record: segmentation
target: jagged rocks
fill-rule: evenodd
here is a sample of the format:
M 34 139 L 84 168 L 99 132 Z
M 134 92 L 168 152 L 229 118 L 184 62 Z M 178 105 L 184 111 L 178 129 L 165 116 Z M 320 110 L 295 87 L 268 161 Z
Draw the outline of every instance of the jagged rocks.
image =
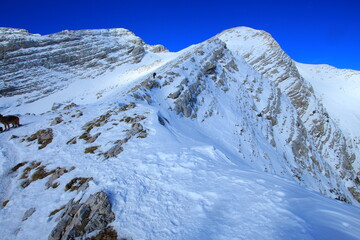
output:
M 180 90 L 175 91 L 177 92 L 172 93 L 171 92 L 168 96 L 168 98 L 174 99 L 177 99 L 180 95 L 182 91 Z
M 82 128 L 84 130 L 88 133 L 95 127 L 100 127 L 106 124 L 109 120 L 109 119 L 112 115 L 112 111 L 108 111 L 108 112 L 91 121 L 86 123 Z
M 106 228 L 108 224 L 115 220 L 115 215 L 111 209 L 111 204 L 107 195 L 102 191 L 92 194 L 84 203 L 80 203 L 81 200 L 75 201 L 73 199 L 68 202 L 64 209 L 62 213 L 57 219 L 58 223 L 51 233 L 48 239 L 51 240 L 63 240 L 72 239 L 83 236 L 96 230 L 101 230 Z
M 59 183 L 54 183 L 55 179 L 56 180 L 66 173 L 68 173 L 68 172 L 73 170 L 74 168 L 74 167 L 69 170 L 68 170 L 65 168 L 58 167 L 52 174 L 48 180 L 45 185 L 48 188 L 53 187 L 54 189 L 55 185 L 57 187 Z
M 154 88 L 159 88 L 160 86 L 160 85 L 156 80 L 152 80 L 148 79 L 141 83 L 141 87 L 142 85 L 145 89 L 150 90 Z
M 74 118 L 78 118 L 84 115 L 83 114 L 80 110 L 77 110 L 77 113 L 70 116 Z
M 125 104 L 119 107 L 119 110 L 122 111 L 126 111 L 132 109 L 136 107 L 136 104 L 133 102 L 128 103 L 130 104 Z
M 61 117 L 56 117 L 51 123 L 50 125 L 53 126 L 58 124 L 64 121 L 63 120 Z
M 57 110 L 63 105 L 60 103 L 53 103 L 53 105 L 51 109 L 53 111 Z
M 94 154 L 95 152 L 100 146 L 93 146 L 86 148 L 84 151 L 84 153 L 89 153 Z
M 67 105 L 62 109 L 65 110 L 69 110 L 69 109 L 77 107 L 78 106 L 74 103 L 71 103 Z
M 101 134 L 102 133 L 98 133 L 93 136 L 90 133 L 86 132 L 84 133 L 80 136 L 79 135 L 79 139 L 83 139 L 84 140 L 88 143 L 92 143 L 96 141 L 96 140 Z
M 151 52 L 157 53 L 164 52 L 168 52 L 168 48 L 167 50 L 163 45 L 157 44 L 159 45 L 150 46 L 149 49 Z
M 147 136 L 147 132 L 144 128 L 142 124 L 138 122 L 136 122 L 132 124 L 131 128 L 128 132 L 128 137 L 137 135 L 138 138 L 145 138 Z
M 128 142 L 131 138 L 135 136 L 138 138 L 146 138 L 148 134 L 146 128 L 145 130 L 144 126 L 139 122 L 147 117 L 140 115 L 139 116 L 133 117 L 124 117 L 121 121 L 132 124 L 130 129 L 126 131 L 126 136 L 124 139 L 116 141 L 114 146 L 112 147 L 106 152 L 104 154 L 105 159 L 112 158 L 110 157 L 115 157 L 119 154 L 124 150 L 123 145 L 124 144 Z
M 2 205 L 2 208 L 6 207 L 7 205 L 10 201 L 11 200 L 6 200 L 2 203 L 1 207 Z
M 88 188 L 89 184 L 90 181 L 94 179 L 91 178 L 77 177 L 73 179 L 65 186 L 65 191 L 73 191 L 78 190 L 78 192 L 82 191 Z
M 121 119 L 120 122 L 133 123 L 141 121 L 145 119 L 146 119 L 146 117 L 142 115 L 137 115 L 139 116 L 131 117 L 128 116 Z
M 37 132 L 26 139 L 29 142 L 33 141 L 37 139 L 38 144 L 40 144 L 39 148 L 38 148 L 39 150 L 44 148 L 49 144 L 52 142 L 53 138 L 53 130 L 50 128 L 46 128 L 48 129 L 44 129 L 37 131 Z
M 26 166 L 23 170 L 23 171 L 20 177 L 23 181 L 20 185 L 24 188 L 25 188 L 31 184 L 31 183 L 41 179 L 43 179 L 49 176 L 50 176 L 49 180 L 44 185 L 48 188 L 52 187 L 55 188 L 59 185 L 59 183 L 54 181 L 56 180 L 64 174 L 69 172 L 76 168 L 74 167 L 70 168 L 70 170 L 65 169 L 67 168 L 58 167 L 55 169 L 50 170 L 46 170 L 46 166 L 44 164 L 43 166 L 41 162 L 35 161 L 29 162 L 31 163 L 23 162 L 18 164 L 12 168 L 11 172 L 15 172 L 19 169 L 25 166 Z
M 32 216 L 32 214 L 36 212 L 36 209 L 35 208 L 31 208 L 29 209 L 25 212 L 23 217 L 22 220 L 22 221 L 26 221 L 28 218 Z
M 118 235 L 116 231 L 110 226 L 111 227 L 108 227 L 99 233 L 95 236 L 85 239 L 86 240 L 118 240 Z M 119 240 L 127 240 L 123 238 L 122 238 Z
M 122 146 L 122 143 L 119 143 L 109 149 L 108 151 L 104 153 L 104 157 L 107 159 L 110 158 L 115 157 L 119 154 L 124 150 Z
M 77 137 L 74 137 L 70 139 L 66 144 L 76 144 L 77 142 Z

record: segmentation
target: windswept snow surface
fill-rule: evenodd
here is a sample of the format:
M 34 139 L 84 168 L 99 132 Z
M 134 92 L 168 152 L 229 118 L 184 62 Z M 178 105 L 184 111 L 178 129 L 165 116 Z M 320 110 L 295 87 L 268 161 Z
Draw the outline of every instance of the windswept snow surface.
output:
M 170 110 L 167 103 L 162 103 L 165 94 L 154 88 L 149 102 L 131 97 L 127 92 L 144 80 L 152 77 L 152 73 L 160 71 L 176 57 L 186 55 L 193 47 L 178 53 L 147 53 L 141 63 L 121 66 L 97 78 L 75 80 L 68 88 L 33 103 L 7 107 L 2 103 L 4 114 L 19 114 L 23 126 L 0 133 L 0 204 L 10 200 L 0 210 L 0 223 L 1 239 L 7 240 L 22 239 L 47 239 L 55 225 L 59 213 L 49 217 L 51 212 L 62 207 L 72 199 L 103 190 L 109 195 L 116 220 L 111 224 L 118 233 L 119 238 L 136 239 L 211 239 L 215 240 L 244 239 L 248 240 L 269 239 L 360 239 L 360 208 L 328 198 L 297 183 L 286 173 L 283 178 L 262 171 L 250 164 L 234 149 L 229 127 L 221 128 L 211 119 L 202 124 L 200 120 L 183 117 Z M 57 167 L 76 168 L 57 179 L 60 185 L 54 188 L 44 187 L 49 177 L 35 181 L 25 188 L 21 187 L 23 167 L 14 172 L 10 169 L 23 161 L 41 161 L 48 171 Z M 123 139 L 131 127 L 123 118 L 145 116 L 141 122 L 148 134 L 146 138 L 134 137 L 123 144 L 124 151 L 116 157 L 105 159 L 102 154 L 111 148 L 117 140 Z M 28 137 L 39 129 L 53 128 L 54 140 L 46 147 L 39 150 L 39 143 L 26 141 Z M 107 121 L 91 129 L 91 135 L 100 134 L 94 143 L 89 143 L 78 137 L 84 133 L 83 125 L 107 113 L 111 114 Z M 65 185 L 75 177 L 92 177 L 89 188 L 85 192 L 64 191 Z M 224 107 L 222 116 L 231 117 L 240 106 L 232 106 L 225 98 L 216 103 Z M 121 112 L 115 109 L 135 101 L 136 107 Z M 257 132 L 257 146 L 269 146 L 268 142 Z M 63 106 L 73 101 L 78 105 L 64 111 Z M 58 116 L 64 121 L 54 126 L 49 124 Z M 37 210 L 24 221 L 25 212 L 33 208 Z M 85 148 L 98 146 L 94 153 L 84 153 Z M 59 109 L 50 111 L 53 103 L 63 103 Z M 230 139 L 216 139 L 216 133 L 224 130 L 222 135 Z M 77 137 L 77 144 L 66 144 L 73 137 Z M 271 157 L 275 157 L 276 151 L 270 148 Z M 7 98 L 8 106 L 12 103 L 13 98 Z M 243 68 L 248 72 L 238 74 L 252 74 L 251 70 Z M 262 93 L 267 96 L 267 87 Z M 208 134 L 207 129 L 214 129 Z
M 173 115 L 165 115 L 169 122 L 164 126 L 158 122 L 158 108 L 140 103 L 130 114 L 147 112 L 145 121 L 151 135 L 141 141 L 130 141 L 118 158 L 111 158 L 105 161 L 94 155 L 84 155 L 83 150 L 88 144 L 80 141 L 72 146 L 64 144 L 73 136 L 81 133 L 76 132 L 88 120 L 96 116 L 95 109 L 99 112 L 104 112 L 112 105 L 123 103 L 119 98 L 119 103 L 109 103 L 82 105 L 78 107 L 84 112 L 84 119 L 71 125 L 61 124 L 54 127 L 54 140 L 46 149 L 37 150 L 37 144 L 19 144 L 17 139 L 9 140 L 10 136 L 30 134 L 36 129 L 48 124 L 54 113 L 50 113 L 40 116 L 22 116 L 23 126 L 1 134 L 1 201 L 10 200 L 6 207 L 0 210 L 0 223 L 3 239 L 46 239 L 55 224 L 55 218 L 49 217 L 49 213 L 65 204 L 72 198 L 77 196 L 75 192 L 69 193 L 63 191 L 64 185 L 76 176 L 94 177 L 87 195 L 99 189 L 104 189 L 110 195 L 117 221 L 112 224 L 121 236 L 131 239 L 360 239 L 360 208 L 327 198 L 320 194 L 304 189 L 294 182 L 261 172 L 254 171 L 237 159 L 230 158 L 215 144 L 211 144 L 193 128 L 193 139 L 180 132 L 188 132 L 184 123 L 178 124 L 179 118 Z M 46 179 L 39 180 L 22 190 L 18 177 L 8 180 L 11 167 L 24 160 L 30 161 L 41 160 L 51 169 L 58 166 L 76 166 L 75 170 L 61 177 L 61 184 L 59 188 L 45 190 L 44 185 Z M 103 132 L 96 144 L 106 148 L 110 135 L 121 135 L 116 126 L 104 132 L 111 125 L 106 125 L 96 130 Z M 37 210 L 27 221 L 21 221 L 25 211 L 33 207 Z

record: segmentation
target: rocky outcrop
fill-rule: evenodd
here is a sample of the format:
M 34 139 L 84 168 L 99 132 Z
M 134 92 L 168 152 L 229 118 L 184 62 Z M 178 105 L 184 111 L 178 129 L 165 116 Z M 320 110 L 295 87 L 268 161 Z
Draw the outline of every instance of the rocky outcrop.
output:
M 42 129 L 38 131 L 34 134 L 33 134 L 29 137 L 26 140 L 30 142 L 36 140 L 37 140 L 37 143 L 40 144 L 39 148 L 38 148 L 39 150 L 44 148 L 49 144 L 52 142 L 54 136 L 53 134 L 53 130 L 50 128 L 46 128 L 48 129 Z
M 238 149 L 239 155 L 252 165 L 265 171 L 284 176 L 290 175 L 302 184 L 306 185 L 334 198 L 344 199 L 348 202 L 358 201 L 360 187 L 356 180 L 357 175 L 354 165 L 357 153 L 352 143 L 348 141 L 326 111 L 318 99 L 309 83 L 301 76 L 293 60 L 284 52 L 276 41 L 267 32 L 246 28 L 234 28 L 226 31 L 206 41 L 191 48 L 157 72 L 160 77 L 159 84 L 171 109 L 180 115 L 187 118 L 196 119 L 201 122 L 213 117 L 212 123 L 217 122 L 218 126 L 229 127 L 225 130 L 239 135 L 233 147 Z M 131 90 L 135 98 L 148 101 L 152 95 L 151 91 L 160 91 L 157 89 L 153 90 L 148 83 L 136 87 Z M 237 121 L 235 126 L 223 126 L 227 118 Z M 268 142 L 269 146 L 266 151 L 260 143 L 265 138 Z M 274 155 L 273 150 L 280 157 L 273 159 L 268 157 Z M 205 128 L 211 138 L 213 129 Z M 228 109 L 231 105 L 231 112 L 224 113 L 224 109 Z M 313 179 L 305 183 L 305 179 Z M 254 134 L 260 131 L 262 135 Z M 351 192 L 347 186 L 352 186 Z
M 51 123 L 50 126 L 53 126 L 58 124 L 64 121 L 63 120 L 61 117 L 57 117 L 55 118 L 54 119 Z
M 102 191 L 100 191 L 90 196 L 85 202 L 81 203 L 81 200 L 75 201 L 71 199 L 62 211 L 60 216 L 55 220 L 59 222 L 58 223 L 51 233 L 48 239 L 51 240 L 62 240 L 73 239 L 85 236 L 85 235 L 97 230 L 102 230 L 106 228 L 111 222 L 115 220 L 115 215 L 111 209 L 111 204 L 107 195 Z
M 346 195 L 350 195 L 344 185 L 349 185 L 358 190 L 350 192 L 352 196 L 347 198 L 353 198 L 360 202 L 359 194 L 360 186 L 356 181 L 357 173 L 353 166 L 356 156 L 353 145 L 351 141 L 346 141 L 344 135 L 336 124 L 329 116 L 326 110 L 318 99 L 309 83 L 305 81 L 299 72 L 294 61 L 284 52 L 276 41 L 268 33 L 247 28 L 235 28 L 223 32 L 217 36 L 224 41 L 229 49 L 240 57 L 265 79 L 269 79 L 275 89 L 274 94 L 271 98 L 275 100 L 282 98 L 288 99 L 294 108 L 298 117 L 292 120 L 296 126 L 292 126 L 288 137 L 288 141 L 291 145 L 295 160 L 302 168 L 304 172 L 308 171 L 312 174 L 323 172 L 328 174 L 316 176 L 321 186 L 321 180 L 326 175 L 331 175 L 331 179 L 341 178 L 342 183 L 334 187 L 343 186 L 341 192 Z M 263 113 L 268 114 L 272 118 L 283 124 L 291 117 L 289 115 L 287 120 L 282 116 L 280 102 L 278 101 L 269 101 L 268 106 L 264 109 Z M 328 190 L 322 190 L 332 197 L 333 193 Z M 271 129 L 271 136 L 280 129 Z M 315 145 L 315 149 L 311 148 Z
M 25 221 L 30 217 L 36 212 L 36 209 L 35 208 L 31 208 L 29 209 L 25 212 L 23 217 L 22 220 L 23 221 Z
M 124 29 L 87 30 L 71 31 L 64 31 L 57 33 L 43 36 L 36 34 L 30 34 L 26 30 L 6 28 L 0 28 L 0 96 L 6 97 L 10 96 L 27 94 L 25 101 L 30 102 L 48 95 L 58 90 L 63 88 L 76 78 L 89 78 L 94 77 L 114 68 L 119 65 L 139 62 L 144 56 L 146 49 L 156 52 L 165 51 L 164 47 L 146 45 L 143 41 L 128 30 Z
M 124 118 L 127 123 L 132 123 L 131 128 L 127 130 L 126 131 L 126 137 L 123 139 L 116 141 L 114 146 L 104 153 L 105 160 L 106 159 L 114 157 L 115 157 L 119 154 L 124 150 L 123 145 L 129 141 L 132 138 L 136 136 L 138 138 L 146 138 L 148 134 L 147 130 L 144 127 L 140 122 L 142 120 L 146 118 L 143 116 L 138 116 L 134 118 L 128 117 Z

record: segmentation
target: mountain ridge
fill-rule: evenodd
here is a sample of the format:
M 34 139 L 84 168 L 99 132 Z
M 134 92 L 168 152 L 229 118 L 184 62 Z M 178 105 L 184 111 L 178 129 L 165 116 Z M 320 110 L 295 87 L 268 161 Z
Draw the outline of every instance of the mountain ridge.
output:
M 31 224 L 27 221 L 9 217 L 17 203 L 37 210 L 34 214 L 42 221 L 48 221 L 44 231 L 46 237 L 55 226 L 56 220 L 46 216 L 45 212 L 71 203 L 72 198 L 85 202 L 89 195 L 101 189 L 110 194 L 116 218 L 116 230 L 126 235 L 144 239 L 168 239 L 172 234 L 178 239 L 212 236 L 234 239 L 240 233 L 231 225 L 242 222 L 238 230 L 250 229 L 243 239 L 284 238 L 289 232 L 292 237 L 309 239 L 322 234 L 326 223 L 310 215 L 311 201 L 320 201 L 320 196 L 309 194 L 307 189 L 359 206 L 359 162 L 358 133 L 354 131 L 356 123 L 349 125 L 323 96 L 323 103 L 318 94 L 333 94 L 339 87 L 322 92 L 318 82 L 329 76 L 324 73 L 319 77 L 313 73 L 317 67 L 295 63 L 268 33 L 243 27 L 226 30 L 210 39 L 176 53 L 168 52 L 162 45 L 149 46 L 126 29 L 65 31 L 49 36 L 54 39 L 58 36 L 82 43 L 73 45 L 82 53 L 89 47 L 111 52 L 104 55 L 104 63 L 96 56 L 69 64 L 71 57 L 56 67 L 45 70 L 43 80 L 51 79 L 51 90 L 40 96 L 42 87 L 10 91 L 2 95 L 1 113 L 20 113 L 23 127 L 2 133 L 1 158 L 2 201 L 10 200 L 1 215 L 4 222 L 6 218 L 19 228 L 6 230 L 8 236 L 24 237 Z M 71 184 L 71 178 L 86 179 L 87 188 L 71 193 L 64 193 L 62 189 L 43 190 L 42 182 L 49 178 L 24 184 L 19 182 L 26 169 L 32 174 L 30 161 L 41 169 L 49 171 L 53 168 L 65 169 L 58 182 L 60 186 Z M 4 84 L 12 84 L 20 79 L 14 86 L 20 89 L 37 84 L 36 77 L 43 72 L 42 60 L 50 54 L 45 48 L 33 65 L 26 65 L 30 71 L 14 68 L 3 76 Z M 197 219 L 204 221 L 207 217 L 220 231 L 205 230 L 197 223 L 187 217 L 182 207 Z M 35 199 L 29 195 L 45 194 L 50 200 L 49 207 L 41 207 L 40 203 L 25 202 L 26 198 Z M 261 233 L 255 233 L 259 222 L 250 216 L 250 207 L 270 225 Z M 346 211 L 328 199 L 322 206 L 344 217 Z M 347 231 L 334 225 L 331 232 L 356 240 L 356 230 Z M 6 66 L 11 59 L 6 50 L 7 43 L 1 45 L 1 66 Z M 291 221 L 290 232 L 275 229 L 287 216 Z M 41 150 L 33 140 L 51 137 L 52 141 Z M 312 222 L 319 226 L 319 232 L 313 232 L 297 218 Z M 294 188 L 308 205 L 300 207 L 299 201 L 284 196 L 295 195 Z M 360 86 L 355 70 L 349 78 L 354 87 Z M 45 73 L 54 70 L 64 79 L 63 83 Z M 306 212 L 305 217 L 289 206 L 290 201 Z M 27 160 L 17 173 L 8 174 L 14 166 Z M 245 224 L 240 210 L 247 212 L 244 216 L 249 218 L 255 224 Z M 229 214 L 228 204 L 236 206 L 235 217 Z M 87 64 L 94 60 L 99 62 L 87 72 Z M 217 214 L 211 215 L 212 210 L 222 214 L 221 221 L 216 221 Z M 112 41 L 119 43 L 116 51 L 110 50 Z M 358 220 L 346 219 L 354 226 L 360 226 Z M 163 220 L 169 232 L 160 230 Z M 154 204 L 155 220 L 152 216 L 150 203 Z M 265 201 L 266 211 L 262 212 L 261 201 Z M 357 207 L 343 207 L 358 213 Z M 114 64 L 108 61 L 117 53 Z M 276 182 L 275 186 L 265 184 L 266 181 Z M 63 46 L 61 40 L 59 45 L 49 45 L 55 48 Z M 240 204 L 247 205 L 249 209 L 241 209 Z M 19 74 L 18 78 L 5 77 Z M 163 201 L 168 204 L 168 208 L 162 206 Z M 9 40 L 14 46 L 17 40 Z M 15 30 L 22 35 L 24 30 Z M 356 113 L 351 118 L 356 122 Z M 339 217 L 338 224 L 345 220 Z M 75 73 L 67 75 L 69 69 Z M 323 213 L 318 216 L 331 217 Z M 262 197 L 270 197 L 269 202 Z M 155 227 L 159 232 L 152 232 Z

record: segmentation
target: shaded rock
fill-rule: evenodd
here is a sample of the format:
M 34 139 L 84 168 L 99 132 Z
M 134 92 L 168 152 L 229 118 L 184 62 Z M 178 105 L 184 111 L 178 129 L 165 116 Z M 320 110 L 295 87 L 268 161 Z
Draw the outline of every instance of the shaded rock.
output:
M 91 120 L 93 121 L 88 122 L 84 125 L 83 125 L 82 129 L 86 131 L 88 133 L 95 127 L 100 127 L 104 125 L 109 122 L 109 120 L 112 115 L 113 111 L 109 110 L 108 112 L 102 115 L 101 115 L 95 119 Z
M 27 210 L 24 215 L 22 219 L 22 221 L 26 221 L 35 211 L 36 213 L 36 209 L 35 208 L 31 208 Z
M 149 47 L 149 50 L 152 52 L 157 53 L 164 52 L 168 52 L 168 48 L 167 50 L 163 45 L 157 44 L 159 45 L 154 45 Z
M 168 118 L 167 120 L 164 116 L 163 117 L 160 113 L 160 112 L 156 115 L 158 115 L 158 120 L 160 124 L 164 126 L 168 123 L 169 124 Z
M 215 74 L 216 68 L 216 67 L 215 63 L 211 62 L 207 62 L 202 70 L 203 74 L 208 75 Z
M 119 110 L 122 111 L 127 111 L 128 110 L 136 107 L 136 104 L 133 102 L 129 102 L 131 103 L 120 106 Z
M 19 185 L 24 188 L 25 188 L 31 184 L 31 183 L 45 178 L 49 176 L 51 177 L 48 180 L 44 185 L 48 188 L 52 187 L 55 188 L 59 186 L 59 183 L 54 183 L 54 181 L 64 174 L 74 169 L 74 167 L 70 168 L 70 170 L 65 169 L 67 168 L 58 167 L 55 169 L 50 170 L 46 170 L 46 166 L 44 165 L 40 165 L 43 163 L 34 161 L 30 163 L 29 163 L 27 167 L 23 170 L 23 173 L 20 178 L 25 180 Z M 13 168 L 20 168 L 25 163 L 26 165 L 26 162 L 19 164 Z
M 137 136 L 137 138 L 146 138 L 148 135 L 149 134 L 145 131 L 141 131 Z
M 137 115 L 139 116 L 131 117 L 125 117 L 120 120 L 120 122 L 133 123 L 141 121 L 145 119 L 146 119 L 146 117 L 142 115 Z
M 154 88 L 160 88 L 160 84 L 157 81 L 153 80 L 147 80 L 143 82 L 140 84 L 148 90 L 150 90 Z
M 108 227 L 104 230 L 97 234 L 97 235 L 90 238 L 86 238 L 86 240 L 118 240 L 118 235 L 116 231 L 111 226 L 109 227 Z M 122 238 L 119 240 L 127 240 L 123 238 Z
M 96 150 L 101 146 L 91 146 L 93 147 L 89 147 L 84 150 L 84 153 L 89 153 L 94 154 L 95 150 Z
M 104 155 L 106 159 L 113 157 L 115 157 L 119 154 L 124 150 L 122 146 L 122 143 L 119 143 L 109 149 Z
M 182 91 L 180 90 L 175 91 L 177 92 L 172 93 L 171 92 L 168 96 L 168 98 L 174 99 L 177 99 L 180 95 Z
M 53 105 L 51 109 L 53 111 L 57 110 L 63 105 L 60 103 L 53 103 Z
M 30 185 L 31 181 L 28 179 L 27 179 L 21 183 L 20 186 L 23 188 L 25 188 Z
M 73 179 L 65 186 L 65 191 L 73 191 L 78 190 L 79 192 L 86 189 L 87 188 L 89 184 L 88 183 L 93 179 L 91 178 L 77 177 Z
M 53 126 L 58 124 L 62 122 L 64 120 L 60 117 L 56 117 L 51 123 L 50 125 Z
M 128 130 L 127 135 L 129 138 L 136 135 L 136 134 L 140 133 L 144 131 L 146 132 L 146 131 L 141 123 L 137 122 L 133 123 L 130 130 Z
M 65 168 L 57 168 L 53 173 L 47 182 L 46 182 L 45 186 L 48 188 L 52 187 L 54 183 L 54 181 L 60 177 L 64 174 L 68 172 L 70 172 Z
M 6 206 L 9 202 L 11 200 L 7 200 L 2 203 L 2 208 L 6 207 Z
M 100 133 L 98 133 L 93 136 L 90 133 L 87 132 L 83 133 L 80 137 L 79 135 L 79 139 L 84 139 L 87 143 L 91 143 L 95 142 L 97 138 L 102 134 Z
M 72 104 L 67 105 L 62 109 L 64 110 L 68 110 L 72 108 L 77 107 L 78 106 L 74 103 L 70 103 Z
M 48 144 L 52 142 L 53 138 L 53 130 L 50 128 L 46 128 L 48 129 L 44 129 L 37 131 L 37 132 L 26 139 L 29 142 L 33 141 L 37 139 L 38 144 L 41 144 L 38 149 L 41 150 L 39 149 L 45 148 Z
M 88 143 L 92 143 L 96 141 L 96 140 L 101 134 L 102 133 L 99 133 L 95 134 L 96 135 L 90 137 L 87 141 Z
M 78 138 L 74 137 L 73 138 L 69 140 L 66 144 L 76 144 L 77 143 L 77 139 Z
M 91 138 L 91 134 L 87 132 L 86 132 L 79 136 L 79 139 L 85 139 L 83 140 L 87 141 Z
M 11 170 L 13 172 L 17 171 L 18 169 L 22 167 L 28 163 L 29 162 L 26 161 L 22 162 L 14 166 Z
M 73 115 L 70 116 L 74 118 L 78 118 L 84 115 L 83 114 L 80 110 L 79 112 Z
M 72 239 L 84 236 L 96 230 L 102 230 L 106 228 L 108 224 L 115 220 L 115 215 L 111 209 L 111 204 L 107 195 L 102 191 L 100 191 L 90 196 L 84 203 L 80 203 L 80 200 L 75 202 L 72 198 L 67 205 L 66 205 L 61 215 L 57 219 L 58 223 L 51 233 L 48 239 L 51 240 L 59 240 Z

